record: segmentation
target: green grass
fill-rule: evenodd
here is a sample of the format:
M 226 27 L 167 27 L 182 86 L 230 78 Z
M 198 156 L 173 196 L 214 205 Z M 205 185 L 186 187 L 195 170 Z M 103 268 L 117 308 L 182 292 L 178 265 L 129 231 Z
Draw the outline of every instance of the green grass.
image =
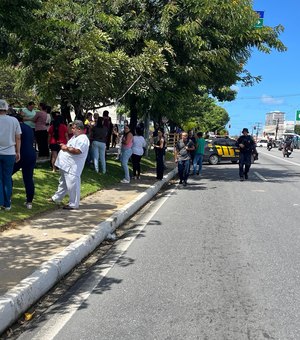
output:
M 59 172 L 53 173 L 51 170 L 49 162 L 37 164 L 34 174 L 35 188 L 35 195 L 32 210 L 28 210 L 24 205 L 26 198 L 24 186 L 21 171 L 20 171 L 13 176 L 14 185 L 13 186 L 12 207 L 11 211 L 0 211 L 0 229 L 5 229 L 10 223 L 16 224 L 22 220 L 30 218 L 43 212 L 52 210 L 57 208 L 51 203 L 47 202 L 47 199 L 51 197 L 57 189 L 59 176 Z M 120 162 L 114 159 L 116 155 L 109 155 L 107 161 L 107 174 L 104 175 L 96 173 L 93 168 L 85 167 L 81 177 L 81 198 L 85 197 L 97 191 L 108 187 L 112 187 L 122 179 L 124 174 Z M 153 151 L 151 151 L 148 157 L 143 157 L 141 163 L 143 173 L 148 169 L 155 167 L 155 157 Z M 129 161 L 129 166 L 131 169 L 131 164 Z M 67 203 L 67 197 L 64 202 Z

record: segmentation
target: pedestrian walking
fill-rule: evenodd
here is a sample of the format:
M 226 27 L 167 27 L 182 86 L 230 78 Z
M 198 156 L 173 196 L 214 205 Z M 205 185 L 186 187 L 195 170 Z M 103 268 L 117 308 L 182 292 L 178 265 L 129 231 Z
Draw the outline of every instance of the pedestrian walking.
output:
M 34 135 L 32 129 L 27 125 L 23 121 L 23 116 L 19 114 L 16 117 L 19 121 L 22 133 L 21 136 L 20 161 L 14 164 L 13 173 L 14 174 L 22 169 L 22 174 L 23 182 L 25 187 L 26 197 L 25 205 L 27 209 L 32 209 L 33 200 L 34 198 L 35 188 L 33 176 L 34 176 L 34 170 L 36 163 L 36 153 L 33 145 L 34 139 Z
M 133 138 L 132 153 L 131 160 L 132 158 L 133 172 L 133 179 L 140 179 L 140 175 L 141 169 L 140 164 L 142 157 L 144 153 L 144 149 L 147 145 L 145 140 L 142 134 L 143 134 L 143 130 L 139 127 L 137 125 L 136 129 L 136 133 L 134 137 Z
M 55 167 L 59 168 L 60 174 L 59 184 L 56 193 L 52 196 L 51 200 L 56 203 L 60 203 L 67 193 L 69 196 L 69 204 L 63 207 L 64 209 L 71 210 L 79 208 L 80 196 L 81 175 L 88 152 L 90 142 L 84 131 L 84 126 L 83 122 L 79 120 L 75 120 L 72 126 L 74 136 L 65 144 L 60 145 L 61 150 L 58 155 L 55 163 Z
M 249 132 L 247 128 L 243 128 L 242 133 L 242 134 L 238 139 L 236 143 L 236 146 L 238 146 L 240 150 L 239 159 L 239 173 L 240 181 L 244 181 L 244 179 L 248 180 L 248 174 L 251 166 L 252 154 L 254 152 L 256 152 L 256 146 L 252 136 L 249 135 Z
M 4 100 L 0 98 L 0 207 L 7 211 L 11 210 L 12 182 L 12 178 L 14 163 L 20 161 L 21 133 L 21 128 L 18 120 L 14 117 L 7 115 L 8 103 Z
M 196 135 L 195 146 L 195 150 L 193 164 L 193 175 L 197 175 L 201 174 L 202 168 L 202 164 L 204 155 L 205 145 L 205 139 L 203 138 L 203 134 L 202 132 L 198 132 Z M 197 168 L 197 164 L 198 166 L 198 171 Z
M 185 187 L 187 184 L 187 180 L 189 175 L 190 165 L 190 158 L 191 160 L 190 151 L 196 150 L 195 149 L 194 143 L 190 140 L 188 138 L 188 133 L 182 131 L 181 135 L 181 139 L 176 143 L 175 150 L 175 160 L 178 164 L 178 171 L 179 177 L 180 179 L 179 184 L 183 184 Z

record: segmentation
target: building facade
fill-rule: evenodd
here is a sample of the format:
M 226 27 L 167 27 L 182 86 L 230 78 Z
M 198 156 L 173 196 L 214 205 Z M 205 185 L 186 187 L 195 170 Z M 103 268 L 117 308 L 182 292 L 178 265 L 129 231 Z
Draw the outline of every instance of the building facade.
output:
M 273 112 L 266 113 L 265 126 L 264 130 L 264 134 L 269 137 L 274 139 L 276 138 L 278 139 L 282 137 L 284 132 L 285 132 L 286 127 L 285 120 L 285 113 L 280 111 L 271 111 Z

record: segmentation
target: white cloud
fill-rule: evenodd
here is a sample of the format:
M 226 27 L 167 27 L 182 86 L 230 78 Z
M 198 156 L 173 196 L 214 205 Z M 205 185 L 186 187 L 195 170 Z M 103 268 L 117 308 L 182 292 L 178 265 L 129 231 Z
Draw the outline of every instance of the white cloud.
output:
M 284 101 L 284 99 L 280 98 L 275 98 L 271 96 L 263 94 L 261 97 L 261 102 L 265 104 L 272 105 L 278 105 L 283 103 Z
M 233 90 L 237 92 L 239 92 L 240 88 L 236 85 L 232 85 L 230 88 L 232 89 L 230 90 Z

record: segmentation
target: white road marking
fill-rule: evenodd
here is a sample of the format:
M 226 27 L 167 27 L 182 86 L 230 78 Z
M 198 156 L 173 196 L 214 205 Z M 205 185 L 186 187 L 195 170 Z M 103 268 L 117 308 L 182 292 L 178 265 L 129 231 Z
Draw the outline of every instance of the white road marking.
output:
M 269 153 L 266 153 L 262 152 L 263 155 L 268 155 L 266 156 L 272 157 L 277 159 L 282 160 L 286 162 L 300 167 L 300 164 L 298 163 L 296 163 L 292 161 L 286 159 L 286 158 L 275 156 Z
M 267 182 L 267 179 L 262 176 L 262 175 L 255 171 L 254 173 L 257 177 L 266 182 Z
M 135 229 L 137 231 L 136 235 L 116 242 L 116 247 L 104 257 L 105 263 L 94 266 L 99 268 L 99 270 L 93 277 L 92 281 L 88 283 L 89 288 L 85 287 L 84 292 L 72 297 L 72 302 L 61 314 L 59 312 L 52 316 L 32 339 L 33 340 L 52 340 L 63 328 L 76 312 L 83 302 L 88 299 L 92 292 L 106 276 L 120 258 L 126 251 L 139 234 L 140 234 L 152 218 L 177 188 L 175 187 L 163 198 L 160 201 L 154 209 L 150 212 L 145 214 L 139 224 Z M 110 256 L 112 256 L 112 260 L 110 260 Z M 24 334 L 26 338 L 26 333 L 24 333 Z M 22 339 L 21 335 L 20 339 Z

